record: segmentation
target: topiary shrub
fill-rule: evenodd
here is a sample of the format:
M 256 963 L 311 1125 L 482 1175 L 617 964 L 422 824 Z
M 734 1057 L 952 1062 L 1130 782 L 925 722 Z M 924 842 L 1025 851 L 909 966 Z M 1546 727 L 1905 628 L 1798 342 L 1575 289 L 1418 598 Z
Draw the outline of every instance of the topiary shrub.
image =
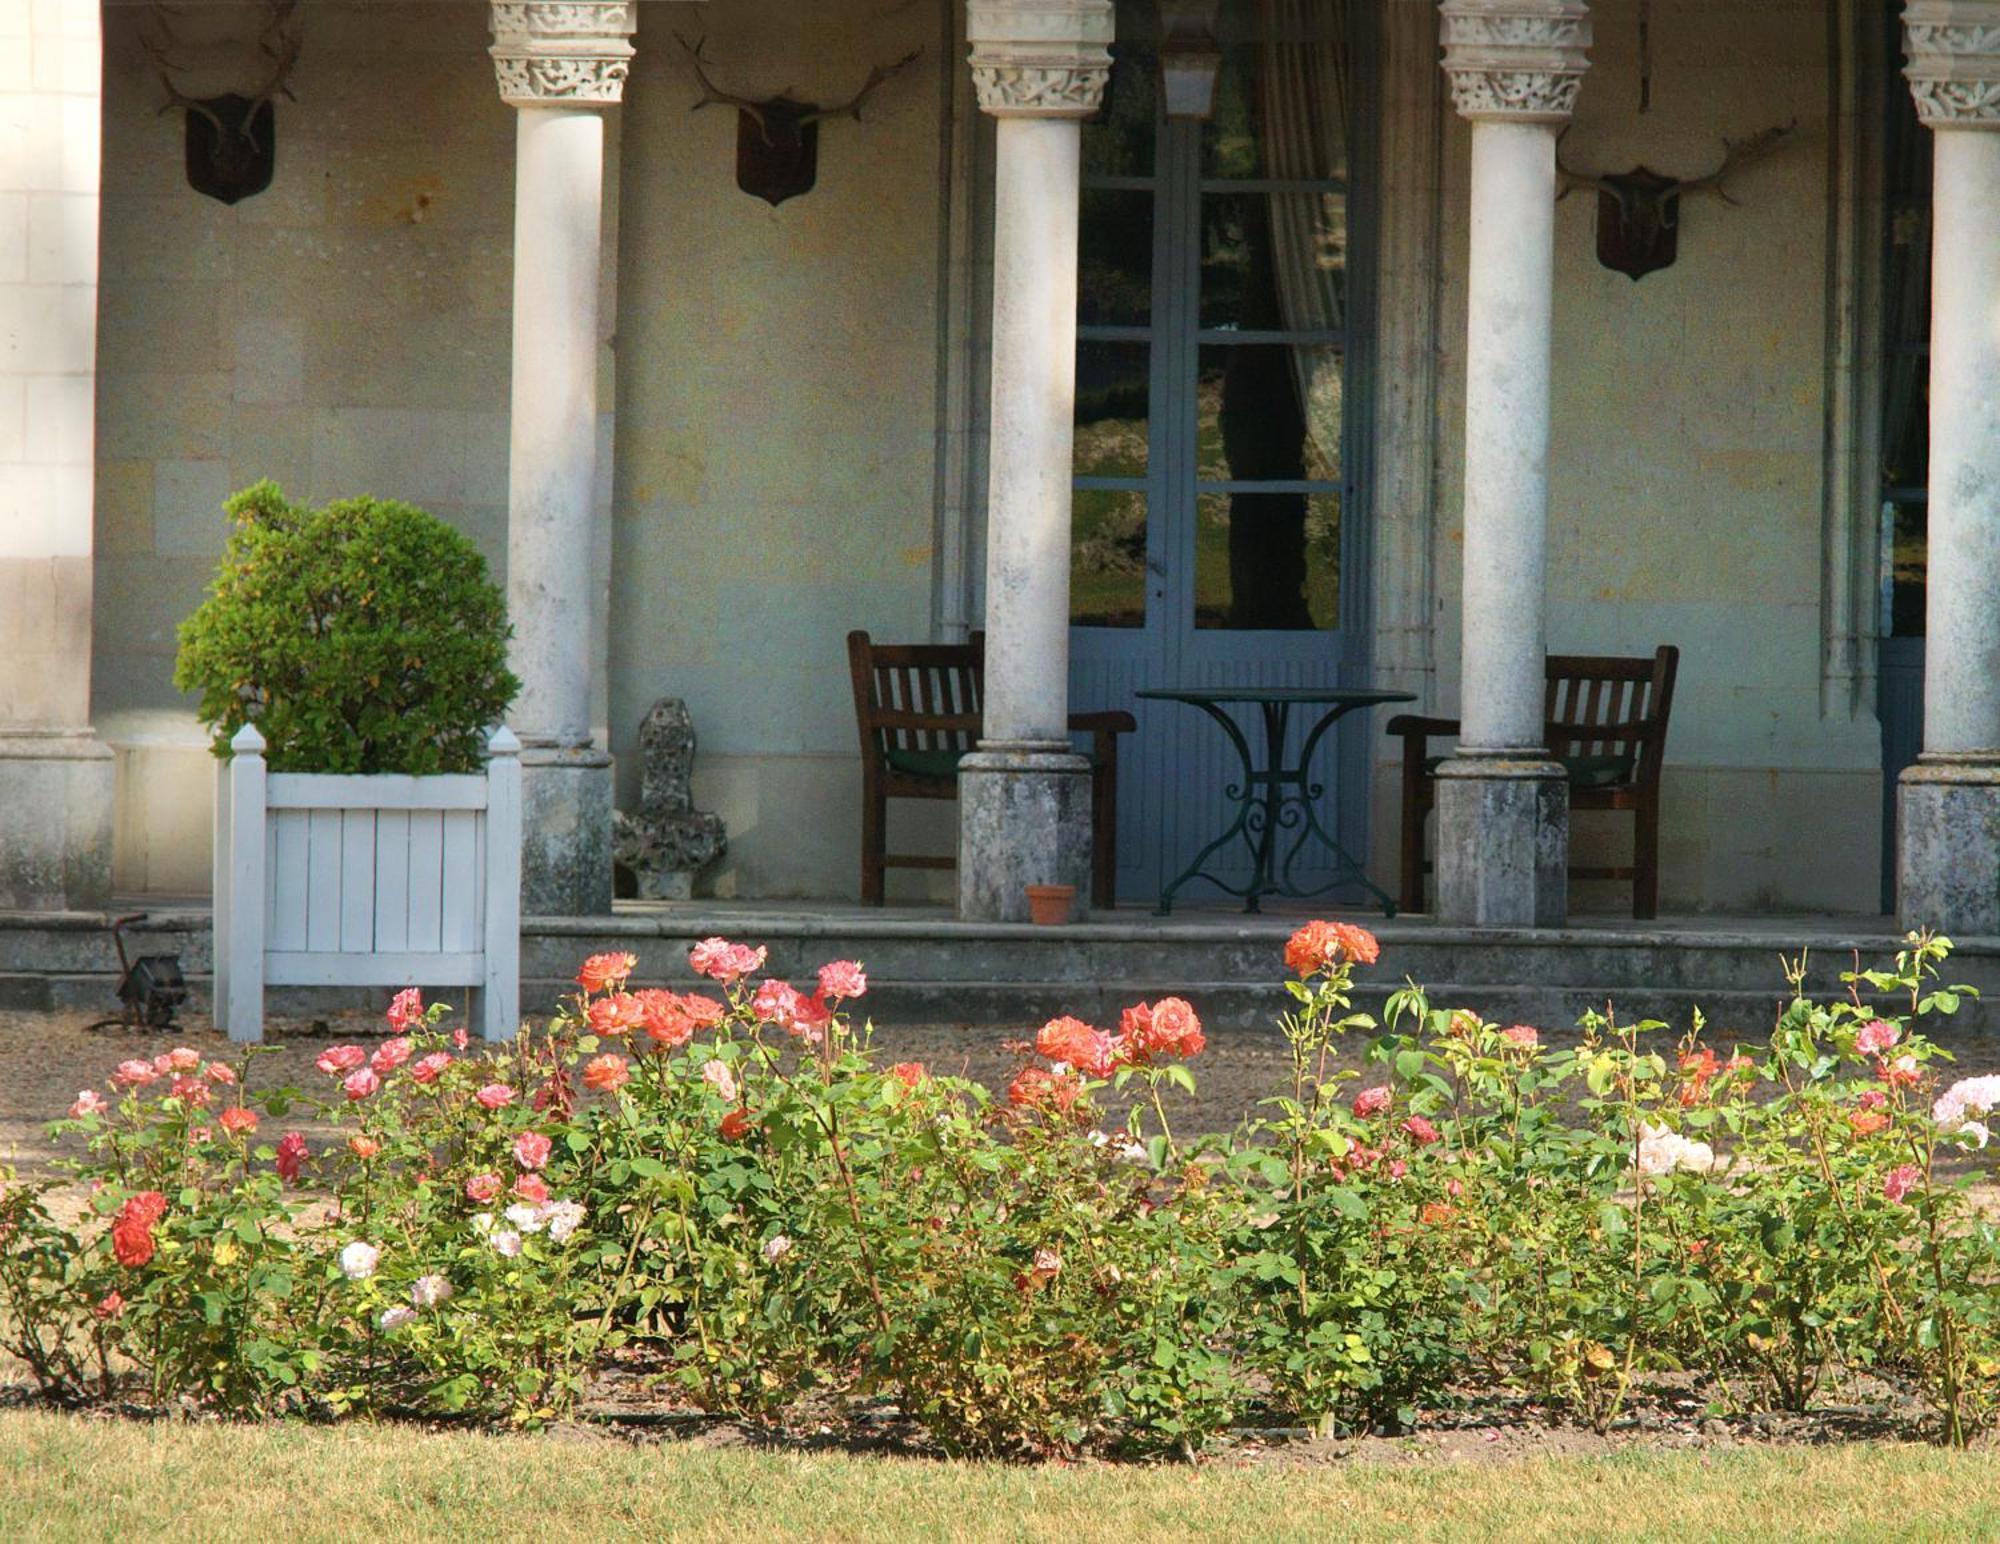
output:
M 214 732 L 214 753 L 225 758 L 235 731 L 254 719 L 273 771 L 424 774 L 479 771 L 486 734 L 520 689 L 504 660 L 510 632 L 502 598 L 474 544 L 445 523 L 412 505 L 363 497 L 337 501 L 315 510 L 289 503 L 276 483 L 266 480 L 235 494 L 224 506 L 234 523 L 219 573 L 203 605 L 181 626 L 175 685 L 199 694 L 198 715 Z

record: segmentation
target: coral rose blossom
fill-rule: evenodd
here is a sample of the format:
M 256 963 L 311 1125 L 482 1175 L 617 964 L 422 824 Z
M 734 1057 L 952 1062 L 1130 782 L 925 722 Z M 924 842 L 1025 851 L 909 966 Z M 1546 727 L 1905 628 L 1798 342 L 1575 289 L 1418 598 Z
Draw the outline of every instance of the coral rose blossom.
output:
M 1106 1077 L 1116 1066 L 1117 1049 L 1109 1035 L 1071 1016 L 1063 1016 L 1047 1022 L 1037 1034 L 1035 1044 L 1036 1052 L 1051 1061 L 1064 1064 L 1089 1077 Z
M 110 1107 L 108 1102 L 94 1090 L 81 1090 L 69 1111 L 69 1116 L 74 1119 L 106 1114 Z
M 166 1070 L 179 1073 L 195 1072 L 201 1067 L 202 1059 L 198 1052 L 189 1047 L 177 1047 L 166 1054 Z
M 111 1233 L 114 1255 L 120 1264 L 132 1269 L 143 1266 L 153 1258 L 156 1248 L 153 1229 L 166 1215 L 168 1204 L 163 1192 L 149 1190 L 135 1193 L 127 1198 L 114 1218 Z
M 593 1032 L 602 1036 L 618 1036 L 626 1034 L 640 1026 L 644 1018 L 643 1008 L 638 998 L 631 994 L 621 992 L 594 1000 L 588 1008 L 588 1022 Z
M 1200 1022 L 1190 1005 L 1180 998 L 1168 997 L 1148 1006 L 1143 1004 L 1126 1009 L 1121 1019 L 1121 1031 L 1114 1053 L 1114 1061 L 1146 1062 L 1163 1055 L 1190 1058 L 1200 1053 L 1206 1045 Z
M 1016 1076 L 1008 1087 L 1008 1102 L 1014 1108 L 1029 1109 L 1063 1115 L 1071 1114 L 1083 1093 L 1082 1084 L 1072 1075 L 1055 1073 L 1041 1067 L 1028 1067 Z
M 642 990 L 634 995 L 639 1011 L 639 1021 L 647 1036 L 656 1043 L 672 1048 L 678 1048 L 690 1041 L 696 1027 L 681 998 L 671 992 L 656 988 Z
M 251 1133 L 256 1131 L 259 1121 L 255 1113 L 240 1105 L 227 1108 L 217 1117 L 217 1123 L 232 1135 Z
M 1883 1194 L 1891 1203 L 1902 1204 L 1909 1193 L 1922 1178 L 1922 1170 L 1914 1164 L 1904 1164 L 1893 1170 L 1884 1180 Z
M 316 1059 L 315 1066 L 322 1072 L 330 1076 L 341 1076 L 362 1066 L 367 1061 L 367 1052 L 360 1045 L 345 1045 L 329 1048 Z
M 920 1062 L 905 1062 L 895 1064 L 889 1068 L 890 1075 L 895 1078 L 907 1089 L 914 1090 L 925 1080 L 927 1074 L 924 1065 Z
M 548 1203 L 549 1194 L 546 1184 L 539 1175 L 528 1173 L 519 1177 L 512 1188 L 512 1193 L 519 1197 L 524 1201 L 538 1206 Z
M 125 1303 L 121 1293 L 114 1291 L 100 1299 L 93 1309 L 94 1315 L 101 1320 L 109 1320 L 119 1317 L 124 1311 Z
M 423 1020 L 425 1011 L 420 991 L 415 988 L 407 988 L 396 994 L 386 1013 L 386 1020 L 396 1034 L 401 1035 L 412 1025 Z
M 206 1069 L 204 1075 L 213 1083 L 224 1086 L 235 1085 L 237 1078 L 234 1069 L 225 1063 L 213 1062 Z
M 1358 1118 L 1366 1119 L 1380 1113 L 1388 1108 L 1392 1101 L 1392 1092 L 1387 1085 L 1379 1085 L 1361 1091 L 1356 1094 L 1351 1106 L 1353 1114 Z
M 751 1009 L 758 1022 L 788 1029 L 795 1023 L 805 1000 L 801 994 L 787 982 L 775 979 L 767 979 L 759 984 L 752 998 Z
M 720 1023 L 727 1013 L 723 1004 L 709 997 L 691 993 L 682 995 L 679 1000 L 682 1011 L 697 1029 L 710 1028 Z
M 863 996 L 867 988 L 867 979 L 861 963 L 854 961 L 834 961 L 821 966 L 818 972 L 819 991 L 825 998 L 833 1000 L 851 1000 Z
M 750 1113 L 746 1109 L 737 1108 L 726 1113 L 718 1124 L 718 1131 L 725 1140 L 734 1142 L 742 1139 L 752 1127 L 753 1123 Z
M 515 1090 L 507 1084 L 495 1082 L 484 1086 L 475 1093 L 474 1099 L 487 1110 L 498 1110 L 515 1102 L 517 1095 Z
M 621 1056 L 606 1053 L 593 1058 L 585 1064 L 582 1075 L 582 1083 L 587 1089 L 602 1093 L 613 1092 L 629 1082 L 630 1076 L 626 1059 Z
M 1352 963 L 1373 965 L 1379 958 L 1379 943 L 1368 930 L 1350 924 L 1316 920 L 1303 925 L 1288 940 L 1285 951 L 1285 963 L 1295 974 L 1305 977 L 1334 968 L 1343 958 Z
M 367 1161 L 378 1155 L 381 1150 L 381 1144 L 375 1139 L 360 1132 L 349 1138 L 347 1144 L 351 1152 L 359 1159 Z
M 488 1204 L 498 1197 L 503 1187 L 503 1181 L 497 1173 L 484 1172 L 471 1176 L 465 1183 L 464 1190 L 468 1199 L 478 1204 Z
M 1889 1115 L 1879 1110 L 1855 1110 L 1846 1117 L 1853 1133 L 1858 1139 L 1878 1134 L 1890 1125 Z
M 1921 1076 L 1917 1061 L 1913 1055 L 1905 1054 L 1892 1061 L 1884 1061 L 1879 1070 L 1882 1080 L 1892 1086 L 1913 1086 L 1919 1081 Z
M 605 991 L 629 978 L 638 963 L 636 957 L 630 953 L 614 952 L 594 955 L 585 960 L 576 977 L 577 984 L 587 993 L 594 994 Z
M 407 1038 L 399 1036 L 383 1043 L 371 1057 L 370 1068 L 380 1076 L 386 1076 L 409 1060 L 413 1052 L 412 1042 Z
M 1439 1140 L 1439 1134 L 1434 1125 L 1422 1116 L 1412 1115 L 1403 1122 L 1402 1129 L 1419 1145 L 1428 1145 Z
M 149 1060 L 129 1059 L 120 1063 L 112 1075 L 112 1081 L 131 1087 L 143 1086 L 152 1082 L 163 1075 Z
M 412 1066 L 410 1076 L 420 1084 L 430 1084 L 452 1063 L 449 1053 L 440 1051 L 429 1054 L 420 1059 Z
M 364 1067 L 349 1074 L 343 1081 L 342 1087 L 348 1100 L 356 1102 L 366 1099 L 378 1091 L 381 1085 L 380 1077 L 373 1069 Z
M 546 1135 L 538 1132 L 522 1132 L 513 1143 L 513 1153 L 517 1164 L 524 1170 L 539 1170 L 545 1165 L 551 1155 L 552 1143 Z
M 1510 1047 L 1516 1049 L 1533 1049 L 1539 1046 L 1540 1042 L 1539 1032 L 1534 1026 L 1515 1025 L 1504 1029 L 1500 1033 L 1501 1040 Z
M 306 1140 L 301 1133 L 294 1131 L 286 1134 L 277 1145 L 275 1167 L 282 1180 L 287 1183 L 297 1183 L 307 1152 Z
M 719 937 L 710 937 L 696 944 L 689 954 L 690 966 L 696 973 L 727 985 L 761 969 L 767 957 L 767 950 L 733 943 Z

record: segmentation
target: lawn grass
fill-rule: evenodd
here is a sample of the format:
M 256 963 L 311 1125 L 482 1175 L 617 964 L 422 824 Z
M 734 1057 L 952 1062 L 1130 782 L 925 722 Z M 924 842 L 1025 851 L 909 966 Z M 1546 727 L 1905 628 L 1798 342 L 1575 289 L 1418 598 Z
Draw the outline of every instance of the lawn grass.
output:
M 968 1464 L 672 1445 L 639 1448 L 611 1440 L 428 1434 L 356 1424 L 336 1429 L 145 1424 L 18 1412 L 0 1415 L 0 1539 L 368 1539 L 802 1538 L 852 1540 L 951 1539 L 1142 1540 L 1194 1536 L 1238 1539 L 1660 1538 L 1682 1544 L 1709 1538 L 1989 1538 L 2000 1516 L 2000 1465 L 1993 1457 L 1898 1444 L 1664 1452 L 1518 1462 L 1147 1467 Z

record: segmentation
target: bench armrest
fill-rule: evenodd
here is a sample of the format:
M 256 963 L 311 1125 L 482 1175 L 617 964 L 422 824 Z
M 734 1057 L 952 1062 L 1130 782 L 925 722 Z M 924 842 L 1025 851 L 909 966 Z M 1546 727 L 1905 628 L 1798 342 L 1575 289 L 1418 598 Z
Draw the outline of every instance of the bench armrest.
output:
M 1103 711 L 1071 714 L 1068 719 L 1068 728 L 1076 731 L 1120 733 L 1131 733 L 1136 731 L 1136 719 L 1131 713 L 1120 710 Z
M 1393 717 L 1386 723 L 1386 733 L 1392 736 L 1420 740 L 1431 737 L 1455 737 L 1461 732 L 1460 720 L 1406 714 Z

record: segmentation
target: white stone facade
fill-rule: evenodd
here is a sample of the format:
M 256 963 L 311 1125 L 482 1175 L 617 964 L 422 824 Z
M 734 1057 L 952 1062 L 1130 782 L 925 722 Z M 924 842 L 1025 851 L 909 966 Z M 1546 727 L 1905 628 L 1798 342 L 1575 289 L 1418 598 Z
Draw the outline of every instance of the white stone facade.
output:
M 619 107 L 606 108 L 587 609 L 588 737 L 622 761 L 657 697 L 687 697 L 703 737 L 696 798 L 730 821 L 724 893 L 839 896 L 853 889 L 858 775 L 839 639 L 850 625 L 909 640 L 956 622 L 936 591 L 939 564 L 982 571 L 987 349 L 994 121 L 942 149 L 983 82 L 988 112 L 1083 106 L 1091 65 L 988 53 L 975 76 L 966 46 L 991 14 L 1063 25 L 1103 9 L 1060 5 L 882 7 L 736 0 L 727 8 L 640 4 Z M 1460 692 L 1468 612 L 1466 458 L 1472 106 L 1571 113 L 1565 161 L 1699 176 L 1729 139 L 1798 117 L 1795 140 L 1716 199 L 1685 204 L 1678 264 L 1635 285 L 1594 262 L 1594 198 L 1553 204 L 1543 637 L 1561 652 L 1684 651 L 1663 819 L 1667 907 L 1874 909 L 1881 775 L 1865 665 L 1848 706 L 1821 695 L 1829 617 L 1826 523 L 1831 318 L 1850 300 L 1828 288 L 1830 0 L 1741 7 L 1653 0 L 1652 105 L 1640 113 L 1636 0 L 1592 3 L 1589 73 L 1577 76 L 1565 36 L 1581 5 L 1460 5 L 1390 4 L 1393 62 L 1381 86 L 1396 158 L 1384 171 L 1378 377 L 1376 659 L 1437 709 L 1513 701 L 1520 693 Z M 507 572 L 517 116 L 496 87 L 494 10 L 481 0 L 364 5 L 315 0 L 269 191 L 227 210 L 185 187 L 178 127 L 134 38 L 144 8 L 108 7 L 103 45 L 103 285 L 95 306 L 94 514 L 63 553 L 95 594 L 61 695 L 119 751 L 118 878 L 124 889 L 196 893 L 207 869 L 207 755 L 170 678 L 175 624 L 195 605 L 221 545 L 220 497 L 263 474 L 312 500 L 365 491 L 412 498 L 465 528 Z M 819 186 L 773 211 L 733 187 L 734 114 L 698 113 L 676 30 L 708 33 L 707 61 L 734 90 L 837 100 L 876 63 L 925 50 L 856 124 L 823 124 Z M 190 90 L 226 90 L 239 55 L 241 7 L 184 3 Z M 0 479 L 11 475 L 8 426 L 28 444 L 24 376 L 0 371 Z M 941 526 L 944 445 L 971 458 L 966 525 Z M 1977 110 L 1983 76 L 1958 64 L 1920 88 L 1954 111 Z M 9 224 L 29 190 L 0 190 L 0 286 L 28 240 Z M 1473 49 L 1500 44 L 1554 51 L 1538 68 L 1473 67 Z M 95 144 L 96 108 L 74 107 L 57 166 Z M 1917 6 L 1911 28 L 1981 25 L 1966 6 Z M 1877 576 L 1866 551 L 1841 575 L 1866 606 Z M 59 678 L 7 665 L 0 696 Z M 15 101 L 18 52 L 0 47 L 0 94 Z M 1860 478 L 1852 519 L 1873 529 L 1872 485 Z M 1374 797 L 1386 832 L 1397 789 L 1378 774 Z M 945 850 L 952 811 L 940 806 L 929 835 Z M 12 0 L 0 18 L 62 11 Z M 969 362 L 948 394 L 942 361 Z

